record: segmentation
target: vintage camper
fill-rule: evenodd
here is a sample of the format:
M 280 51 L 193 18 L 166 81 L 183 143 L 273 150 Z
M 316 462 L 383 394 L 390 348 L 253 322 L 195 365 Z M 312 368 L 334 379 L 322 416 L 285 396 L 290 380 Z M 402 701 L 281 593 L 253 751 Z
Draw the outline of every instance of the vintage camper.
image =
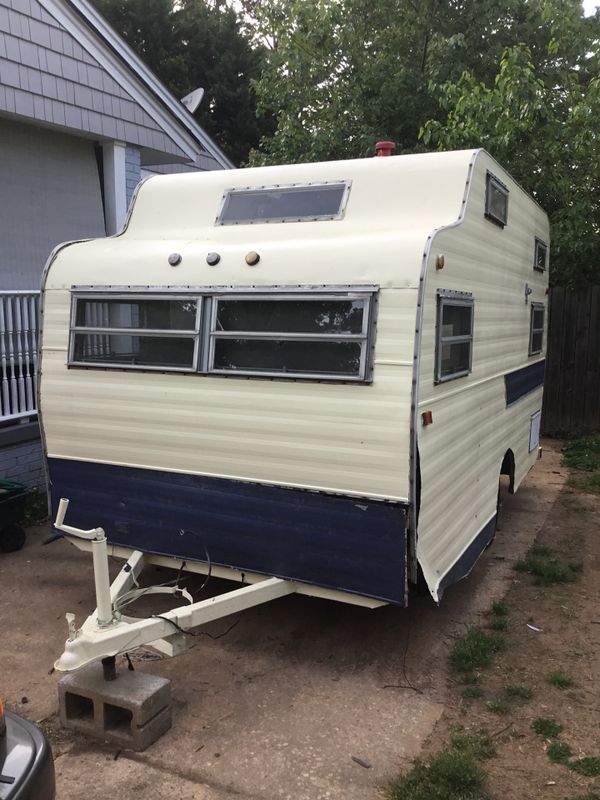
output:
M 123 233 L 110 238 L 63 245 L 52 254 L 44 277 L 40 405 L 54 512 L 61 497 L 70 500 L 69 522 L 80 529 L 103 529 L 109 553 L 215 574 L 243 582 L 367 605 L 406 604 L 408 584 L 421 578 L 438 601 L 447 587 L 467 574 L 495 534 L 499 477 L 506 473 L 514 492 L 537 459 L 544 368 L 549 232 L 546 214 L 486 151 L 475 150 L 153 177 L 140 186 Z M 57 525 L 87 547 L 64 522 L 64 505 Z M 114 587 L 107 621 L 117 623 Z

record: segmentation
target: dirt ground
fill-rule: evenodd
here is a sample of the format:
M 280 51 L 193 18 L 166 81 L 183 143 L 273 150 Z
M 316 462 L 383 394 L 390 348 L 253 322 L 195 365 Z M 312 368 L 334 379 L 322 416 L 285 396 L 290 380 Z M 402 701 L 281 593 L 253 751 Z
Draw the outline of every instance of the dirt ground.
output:
M 80 623 L 94 606 L 91 558 L 63 540 L 42 547 L 47 528 L 31 529 L 26 547 L 20 553 L 0 556 L 0 624 L 3 630 L 0 687 L 10 707 L 48 730 L 55 756 L 59 800 L 94 800 L 114 792 L 126 800 L 137 797 L 224 800 L 251 798 L 309 800 L 374 800 L 389 777 L 409 767 L 413 758 L 443 746 L 450 723 L 486 724 L 493 732 L 514 724 L 517 733 L 504 742 L 499 734 L 499 756 L 486 764 L 494 797 L 563 799 L 591 782 L 547 761 L 543 742 L 528 728 L 534 716 L 556 716 L 574 753 L 597 754 L 599 742 L 597 682 L 599 554 L 598 535 L 599 500 L 565 488 L 566 474 L 555 445 L 547 441 L 545 454 L 516 495 L 505 500 L 502 529 L 469 578 L 447 591 L 440 608 L 424 597 L 414 597 L 408 610 L 385 608 L 374 611 L 293 595 L 243 613 L 235 627 L 221 639 L 198 638 L 187 652 L 172 660 L 136 661 L 135 668 L 170 678 L 173 683 L 173 729 L 142 754 L 119 750 L 61 731 L 56 719 L 58 675 L 50 671 L 66 639 L 65 611 L 74 611 Z M 486 698 L 463 702 L 462 688 L 448 668 L 447 651 L 466 625 L 483 620 L 492 603 L 508 594 L 510 647 L 482 682 Z M 512 567 L 538 536 L 586 563 L 580 582 L 558 589 L 538 589 Z M 508 680 L 526 684 L 535 688 L 533 699 L 500 718 L 488 711 L 484 702 Z M 575 676 L 575 688 L 563 693 L 546 682 L 547 672 L 561 668 Z M 229 619 L 206 626 L 214 635 L 228 629 Z M 531 619 L 541 632 L 526 628 Z

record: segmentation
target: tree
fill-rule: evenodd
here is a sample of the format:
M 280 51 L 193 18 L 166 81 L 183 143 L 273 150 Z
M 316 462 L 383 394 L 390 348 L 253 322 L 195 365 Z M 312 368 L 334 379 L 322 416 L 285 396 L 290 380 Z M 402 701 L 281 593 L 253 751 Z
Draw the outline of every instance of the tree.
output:
M 94 0 L 97 8 L 175 96 L 179 99 L 198 87 L 204 88 L 205 95 L 195 117 L 235 163 L 245 162 L 250 149 L 257 146 L 261 138 L 273 130 L 270 117 L 257 117 L 257 100 L 251 83 L 261 74 L 264 48 L 252 45 L 245 34 L 234 10 L 222 4 L 209 5 L 201 0 L 108 0 Z
M 544 11 L 553 35 L 547 43 L 546 54 L 539 52 L 537 66 L 533 63 L 531 49 L 523 44 L 506 50 L 492 85 L 488 87 L 466 70 L 457 82 L 430 85 L 444 112 L 444 120 L 431 119 L 421 129 L 421 139 L 427 146 L 436 145 L 440 150 L 482 146 L 489 150 L 539 202 L 549 215 L 551 224 L 551 279 L 553 284 L 577 286 L 600 282 L 600 19 L 581 20 L 574 3 L 546 3 Z

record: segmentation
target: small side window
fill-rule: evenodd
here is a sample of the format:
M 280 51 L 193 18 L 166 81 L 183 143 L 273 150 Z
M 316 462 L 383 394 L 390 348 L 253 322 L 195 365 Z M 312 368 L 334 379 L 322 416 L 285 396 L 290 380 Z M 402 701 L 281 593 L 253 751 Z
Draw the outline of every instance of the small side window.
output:
M 543 304 L 539 303 L 531 303 L 529 350 L 529 355 L 533 355 L 538 354 L 542 351 L 545 314 L 545 308 Z
M 442 290 L 438 295 L 436 358 L 435 381 L 438 383 L 464 376 L 471 372 L 472 358 L 474 301 L 470 293 L 446 292 Z
M 503 228 L 507 224 L 508 216 L 508 188 L 497 178 L 492 173 L 488 172 L 486 178 L 485 216 L 491 221 Z
M 541 240 L 536 237 L 535 239 L 534 260 L 534 269 L 542 272 L 546 270 L 547 260 L 547 245 Z

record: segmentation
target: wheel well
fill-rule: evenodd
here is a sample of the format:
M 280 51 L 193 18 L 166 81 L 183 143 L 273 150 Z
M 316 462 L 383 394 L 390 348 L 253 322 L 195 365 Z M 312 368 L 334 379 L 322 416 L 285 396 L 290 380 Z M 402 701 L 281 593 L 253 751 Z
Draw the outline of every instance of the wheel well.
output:
M 510 449 L 505 452 L 500 472 L 501 475 L 507 475 L 509 478 L 509 493 L 514 494 L 515 463 L 513 451 Z

